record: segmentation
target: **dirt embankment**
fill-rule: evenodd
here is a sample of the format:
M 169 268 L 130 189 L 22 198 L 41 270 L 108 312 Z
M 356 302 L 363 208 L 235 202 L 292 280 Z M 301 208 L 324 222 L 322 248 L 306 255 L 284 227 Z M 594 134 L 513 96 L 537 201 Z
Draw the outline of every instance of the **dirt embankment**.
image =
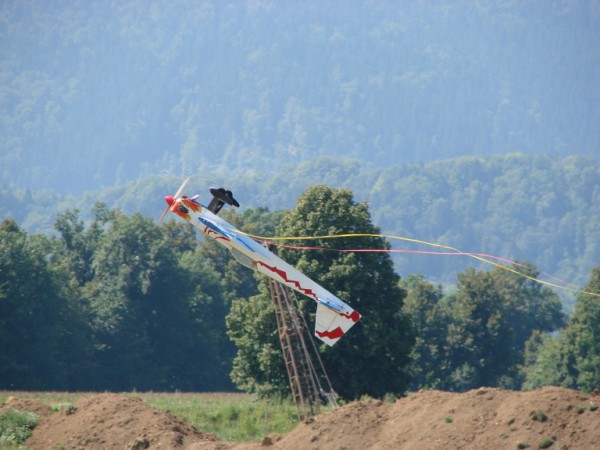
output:
M 266 437 L 262 443 L 237 443 L 220 441 L 212 435 L 203 433 L 168 413 L 153 409 L 138 398 L 113 394 L 103 394 L 81 399 L 72 407 L 54 414 L 38 401 L 11 398 L 3 407 L 37 412 L 42 418 L 25 447 L 32 449 L 116 449 L 139 450 L 143 449 L 236 450 L 280 449 L 297 450 L 315 449 L 326 450 L 355 449 L 495 449 L 545 448 L 586 450 L 600 447 L 600 393 L 589 395 L 563 388 L 549 387 L 530 392 L 517 392 L 498 389 L 480 389 L 461 394 L 433 391 L 421 391 L 390 404 L 379 401 L 353 402 L 335 410 L 307 420 L 285 435 Z

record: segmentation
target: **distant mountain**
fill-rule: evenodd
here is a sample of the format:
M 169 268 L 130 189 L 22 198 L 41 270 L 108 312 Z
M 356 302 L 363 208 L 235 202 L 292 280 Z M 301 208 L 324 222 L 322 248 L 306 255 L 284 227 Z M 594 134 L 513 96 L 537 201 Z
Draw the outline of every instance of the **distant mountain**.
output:
M 0 184 L 8 191 L 50 189 L 48 196 L 108 188 L 141 178 L 160 175 L 173 179 L 192 173 L 262 179 L 289 167 L 296 171 L 320 157 L 351 158 L 375 173 L 382 168 L 473 155 L 489 155 L 513 152 L 554 156 L 585 155 L 598 160 L 600 145 L 600 9 L 597 1 L 556 0 L 540 2 L 446 1 L 225 1 L 109 0 L 34 2 L 7 0 L 0 5 Z M 344 175 L 353 180 L 357 166 Z M 361 190 L 371 187 L 362 179 Z

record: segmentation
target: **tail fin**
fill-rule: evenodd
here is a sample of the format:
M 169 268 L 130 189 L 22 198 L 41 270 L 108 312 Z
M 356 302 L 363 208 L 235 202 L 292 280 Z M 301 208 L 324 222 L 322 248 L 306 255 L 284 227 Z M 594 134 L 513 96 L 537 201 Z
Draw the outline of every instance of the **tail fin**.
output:
M 359 313 L 349 308 L 348 313 L 339 313 L 319 302 L 317 306 L 315 329 L 315 336 L 330 346 L 334 345 L 361 317 Z

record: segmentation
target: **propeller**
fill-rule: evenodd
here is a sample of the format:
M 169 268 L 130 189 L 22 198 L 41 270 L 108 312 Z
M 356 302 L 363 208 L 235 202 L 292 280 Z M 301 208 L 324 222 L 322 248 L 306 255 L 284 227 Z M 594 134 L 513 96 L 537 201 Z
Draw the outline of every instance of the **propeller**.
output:
M 167 196 L 166 195 L 165 200 L 168 206 L 166 208 L 157 223 L 161 223 L 164 218 L 173 204 L 181 194 L 184 188 L 188 182 L 190 178 L 191 177 L 187 177 L 182 183 L 177 191 L 174 196 Z

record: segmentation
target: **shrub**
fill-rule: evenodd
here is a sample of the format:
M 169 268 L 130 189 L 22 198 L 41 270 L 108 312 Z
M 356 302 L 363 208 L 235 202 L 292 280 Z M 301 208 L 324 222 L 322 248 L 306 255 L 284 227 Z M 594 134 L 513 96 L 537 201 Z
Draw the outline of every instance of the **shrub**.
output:
M 383 396 L 383 401 L 386 403 L 395 403 L 398 397 L 393 393 L 386 393 L 384 397 Z
M 535 409 L 537 410 L 532 411 L 530 415 L 532 418 L 532 419 L 537 421 L 544 422 L 548 419 L 547 415 L 541 410 L 539 409 Z
M 31 435 L 31 431 L 37 424 L 39 420 L 39 417 L 33 413 L 9 409 L 4 411 L 0 411 L 0 446 L 9 445 L 17 445 L 21 444 Z

